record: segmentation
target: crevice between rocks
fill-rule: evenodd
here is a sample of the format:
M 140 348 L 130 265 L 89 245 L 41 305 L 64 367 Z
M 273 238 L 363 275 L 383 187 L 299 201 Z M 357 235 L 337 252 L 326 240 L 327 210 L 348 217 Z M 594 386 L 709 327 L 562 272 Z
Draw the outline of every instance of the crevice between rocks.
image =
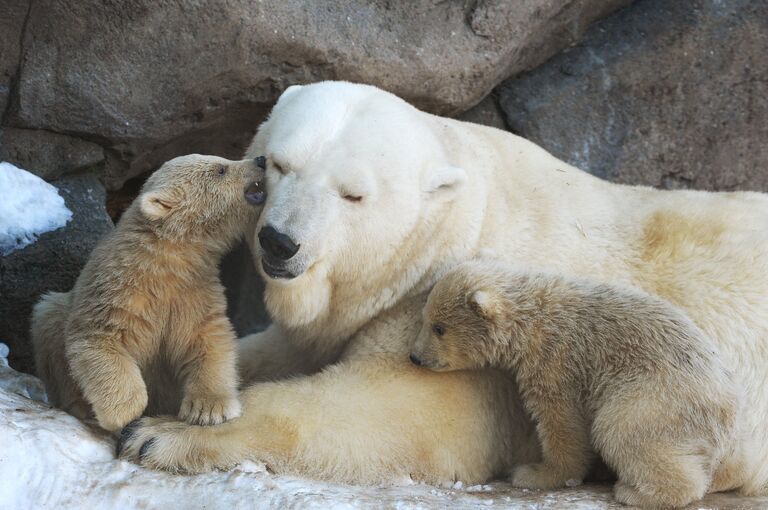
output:
M 31 14 L 34 0 L 30 0 L 27 11 L 22 24 L 22 28 L 20 32 L 19 51 L 16 68 L 11 83 L 9 90 L 8 102 L 5 109 L 0 116 L 0 126 L 6 126 L 5 122 L 8 115 L 16 101 L 23 64 L 24 48 L 24 42 L 28 24 Z

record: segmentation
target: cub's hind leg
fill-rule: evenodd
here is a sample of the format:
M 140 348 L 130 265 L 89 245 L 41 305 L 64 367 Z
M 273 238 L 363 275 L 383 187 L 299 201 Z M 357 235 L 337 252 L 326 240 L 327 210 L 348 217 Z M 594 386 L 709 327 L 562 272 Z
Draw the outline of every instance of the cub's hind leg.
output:
M 44 384 L 49 402 L 53 405 L 82 420 L 92 416 L 91 409 L 70 372 L 70 367 L 65 355 L 65 330 L 70 311 L 70 293 L 51 292 L 43 296 L 34 307 L 31 320 L 31 338 L 34 350 L 36 369 L 36 373 Z
M 651 508 L 680 508 L 704 497 L 710 485 L 713 468 L 713 447 L 704 437 L 705 433 L 694 434 L 686 430 L 675 431 L 674 427 L 679 426 L 680 421 L 670 419 L 675 413 L 673 404 L 644 398 L 641 393 L 636 392 L 608 403 L 596 414 L 593 429 L 593 439 L 595 446 L 607 464 L 614 469 L 618 477 L 614 490 L 615 498 L 623 504 Z

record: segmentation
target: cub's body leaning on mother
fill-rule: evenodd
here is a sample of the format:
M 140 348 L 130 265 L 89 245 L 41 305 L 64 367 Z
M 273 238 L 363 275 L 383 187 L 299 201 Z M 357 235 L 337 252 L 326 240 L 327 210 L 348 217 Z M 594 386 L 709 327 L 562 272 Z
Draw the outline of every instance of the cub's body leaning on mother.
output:
M 242 391 L 243 417 L 209 429 L 192 427 L 170 419 L 143 419 L 126 441 L 123 456 L 137 459 L 141 445 L 152 439 L 139 462 L 157 468 L 197 471 L 230 466 L 246 458 L 264 460 L 276 471 L 361 483 L 389 481 L 410 475 L 431 482 L 456 479 L 477 483 L 507 472 L 516 464 L 539 461 L 540 449 L 512 380 L 492 370 L 436 373 L 410 365 L 408 349 L 419 331 L 425 295 L 439 278 L 456 265 L 488 249 L 508 263 L 641 288 L 678 306 L 715 342 L 749 405 L 735 418 L 756 441 L 738 446 L 747 452 L 745 493 L 764 491 L 768 475 L 768 442 L 762 441 L 768 419 L 768 197 L 761 194 L 665 191 L 607 183 L 564 163 L 532 143 L 507 132 L 430 115 L 375 87 L 334 82 L 288 88 L 255 137 L 247 157 L 267 156 L 267 201 L 258 224 L 250 232 L 255 262 L 266 278 L 266 304 L 275 322 L 267 331 L 241 339 L 240 376 L 253 382 L 309 374 L 280 381 L 254 384 Z
M 582 482 L 598 452 L 619 477 L 614 493 L 621 503 L 650 507 L 682 507 L 710 492 L 740 487 L 743 459 L 734 455 L 733 446 L 740 440 L 734 421 L 741 404 L 740 394 L 721 361 L 717 346 L 672 304 L 631 287 L 600 283 L 507 266 L 492 260 L 476 260 L 459 265 L 435 285 L 427 300 L 421 331 L 412 349 L 411 362 L 436 371 L 477 369 L 490 366 L 510 371 L 515 377 L 526 408 L 535 420 L 542 449 L 542 462 L 515 467 L 511 481 L 515 487 L 549 489 Z

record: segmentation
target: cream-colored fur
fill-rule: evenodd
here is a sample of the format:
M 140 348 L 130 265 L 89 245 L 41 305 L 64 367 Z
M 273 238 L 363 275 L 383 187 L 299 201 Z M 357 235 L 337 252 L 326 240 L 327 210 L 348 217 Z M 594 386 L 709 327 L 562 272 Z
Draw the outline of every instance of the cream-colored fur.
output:
M 263 173 L 253 160 L 235 162 L 212 156 L 190 155 L 171 160 L 152 175 L 114 230 L 98 243 L 71 292 L 47 294 L 35 307 L 32 320 L 32 337 L 36 353 L 37 369 L 54 404 L 83 419 L 92 409 L 100 426 L 111 431 L 119 430 L 144 412 L 178 412 L 179 417 L 195 424 L 217 424 L 241 414 L 237 397 L 236 348 L 234 332 L 226 316 L 226 300 L 218 275 L 219 258 L 243 235 L 244 226 L 256 217 L 260 208 L 247 203 L 244 192 L 259 187 Z
M 394 96 L 372 87 L 334 81 L 287 89 L 256 136 L 247 156 L 266 155 L 268 200 L 257 227 L 249 231 L 257 267 L 262 267 L 262 255 L 255 234 L 267 223 L 290 236 L 302 248 L 286 265 L 295 279 L 266 279 L 266 302 L 275 324 L 265 332 L 242 339 L 239 364 L 244 378 L 255 381 L 305 373 L 284 382 L 256 383 L 242 392 L 243 416 L 235 422 L 201 429 L 158 418 L 140 422 L 125 443 L 124 457 L 137 459 L 142 444 L 152 437 L 141 463 L 158 468 L 195 470 L 230 466 L 241 459 L 268 459 L 277 471 L 365 483 L 397 480 L 412 473 L 427 481 L 460 480 L 474 484 L 507 472 L 513 465 L 540 460 L 536 436 L 509 378 L 489 370 L 437 374 L 410 366 L 408 349 L 419 330 L 425 294 L 446 271 L 487 249 L 511 264 L 534 265 L 552 272 L 636 287 L 664 298 L 682 309 L 716 344 L 750 405 L 736 418 L 754 438 L 744 491 L 760 492 L 768 479 L 768 442 L 763 441 L 768 415 L 768 198 L 761 194 L 665 191 L 607 183 L 562 162 L 530 142 L 504 131 L 425 114 Z M 364 198 L 356 202 L 343 198 L 356 193 Z
M 428 297 L 421 331 L 413 347 L 411 359 L 415 364 L 439 371 L 479 369 L 488 366 L 508 370 L 515 376 L 526 408 L 535 421 L 542 450 L 542 462 L 515 467 L 512 484 L 524 488 L 556 488 L 583 481 L 594 459 L 593 447 L 619 476 L 615 495 L 623 503 L 648 507 L 683 507 L 710 491 L 738 489 L 743 481 L 732 476 L 742 465 L 742 451 L 735 421 L 741 406 L 741 397 L 728 370 L 723 366 L 717 345 L 671 304 L 649 294 L 624 286 L 597 283 L 529 270 L 514 269 L 498 262 L 480 260 L 464 263 L 438 282 Z

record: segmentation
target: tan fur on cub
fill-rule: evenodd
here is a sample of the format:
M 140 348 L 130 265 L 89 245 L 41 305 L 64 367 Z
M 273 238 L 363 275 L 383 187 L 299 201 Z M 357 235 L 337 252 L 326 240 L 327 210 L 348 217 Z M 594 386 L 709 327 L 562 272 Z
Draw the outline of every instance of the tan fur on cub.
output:
M 412 361 L 436 371 L 492 367 L 514 370 L 526 408 L 535 420 L 542 447 L 542 463 L 517 466 L 512 477 L 513 485 L 529 488 L 552 488 L 581 482 L 594 459 L 593 446 L 620 477 L 614 492 L 622 503 L 652 507 L 680 507 L 704 496 L 706 492 L 733 488 L 740 483 L 730 479 L 739 460 L 732 458 L 739 398 L 729 373 L 721 364 L 717 346 L 682 313 L 667 302 L 637 290 L 542 273 L 518 271 L 490 261 L 473 261 L 462 265 L 439 282 L 432 291 L 426 304 L 424 324 L 412 351 Z
M 212 156 L 190 155 L 170 160 L 148 179 L 139 196 L 124 214 L 115 229 L 97 244 L 71 292 L 47 294 L 35 307 L 32 319 L 32 333 L 38 371 L 54 404 L 83 419 L 91 407 L 101 427 L 114 432 L 141 415 L 152 399 L 151 411 L 178 412 L 180 418 L 196 424 L 216 424 L 238 416 L 235 334 L 226 316 L 226 302 L 217 267 L 223 254 L 240 238 L 249 222 L 256 219 L 261 208 L 253 206 L 246 198 L 257 205 L 263 202 L 263 194 L 259 188 L 264 173 L 253 160 L 231 161 Z M 182 385 L 182 391 L 165 386 Z M 169 401 L 174 389 L 177 396 Z

